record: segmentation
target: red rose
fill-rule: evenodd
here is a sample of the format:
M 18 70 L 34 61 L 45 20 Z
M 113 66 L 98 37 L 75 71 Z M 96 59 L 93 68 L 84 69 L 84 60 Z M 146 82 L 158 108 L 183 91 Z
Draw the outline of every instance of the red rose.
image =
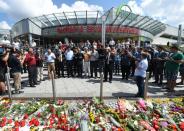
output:
M 70 131 L 76 131 L 76 130 L 73 126 L 72 128 L 71 126 Z
M 6 123 L 7 121 L 6 117 L 4 117 L 3 116 L 2 121 Z
M 63 126 L 62 124 L 61 129 L 64 130 L 65 128 L 64 124 Z
M 19 131 L 19 127 L 15 127 L 12 131 Z
M 24 127 L 26 123 L 25 124 L 25 120 L 21 120 L 23 121 L 20 121 L 20 126 L 23 127 Z
M 4 122 L 0 122 L 0 127 L 4 127 L 6 124 Z
M 32 126 L 33 124 L 32 120 L 30 121 L 29 122 L 29 126 Z
M 19 122 L 17 121 L 15 121 L 14 125 L 16 126 L 14 127 L 19 127 Z
M 13 122 L 12 118 L 11 120 L 10 118 L 7 123 L 10 124 Z
M 54 119 L 51 118 L 50 120 L 50 124 L 54 124 Z
M 180 129 L 184 130 L 184 122 L 182 122 L 179 124 L 180 128 Z
M 24 119 L 27 119 L 28 118 L 28 114 L 25 114 L 24 117 Z
M 40 123 L 39 122 L 36 118 L 34 121 L 34 125 L 37 126 L 39 126 Z
M 51 117 L 55 118 L 57 116 L 55 114 L 51 114 Z

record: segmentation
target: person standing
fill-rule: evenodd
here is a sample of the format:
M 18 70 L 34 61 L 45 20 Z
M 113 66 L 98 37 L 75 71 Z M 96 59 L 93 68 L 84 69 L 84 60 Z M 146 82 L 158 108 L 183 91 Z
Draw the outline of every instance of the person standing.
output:
M 36 56 L 36 60 L 37 72 L 37 81 L 39 82 L 43 81 L 43 59 L 41 50 L 39 49 L 36 53 L 35 58 Z
M 7 70 L 7 64 L 6 64 L 9 57 L 9 51 L 4 50 L 4 48 L 2 47 L 0 47 L 3 51 L 4 52 L 0 52 L 3 54 L 0 54 L 0 95 L 2 95 L 6 94 L 5 77 L 5 74 Z
M 11 71 L 13 78 L 14 84 L 13 84 L 15 89 L 16 90 L 12 92 L 15 94 L 16 92 L 17 94 L 22 93 L 24 92 L 19 90 L 21 89 L 21 75 L 22 65 L 24 61 L 24 57 L 22 61 L 21 60 L 21 52 L 17 50 L 13 51 L 15 50 L 12 50 L 11 54 L 8 60 L 8 65 L 11 69 Z
M 114 47 L 115 46 L 115 42 L 112 37 L 111 40 L 109 42 L 109 47 Z
M 71 75 L 73 78 L 73 58 L 74 54 L 70 47 L 68 47 L 67 51 L 65 53 L 66 62 L 67 68 L 67 73 L 68 79 Z
M 155 82 L 154 83 L 161 85 L 162 85 L 163 81 L 163 75 L 164 71 L 165 59 L 163 58 L 167 57 L 167 55 L 162 49 L 162 47 L 158 46 L 158 52 L 154 59 L 155 61 L 155 63 L 154 70 L 155 68 L 154 72 L 155 78 Z
M 90 54 L 91 58 L 90 56 L 90 71 L 92 79 L 93 77 L 93 72 L 95 74 L 95 78 L 97 78 L 97 71 L 98 61 L 99 55 L 95 48 L 96 47 L 92 47 L 92 50 Z
M 55 63 L 56 56 L 55 55 L 51 50 L 52 49 L 47 49 L 49 50 L 45 53 L 45 57 L 48 67 L 48 76 L 50 80 L 51 78 L 52 75 L 51 75 L 53 71 L 54 78 L 56 79 Z
M 85 77 L 89 77 L 90 75 L 90 52 L 89 54 L 88 49 L 86 46 L 84 49 L 84 55 L 83 53 L 84 57 L 84 69 Z
M 75 56 L 76 64 L 75 62 L 76 66 L 76 71 L 78 75 L 77 76 L 81 78 L 84 76 L 82 76 L 83 70 L 83 61 L 84 57 L 83 53 L 80 52 L 79 48 L 76 48 L 75 51 L 76 52 Z
M 114 57 L 115 59 L 114 53 L 111 52 L 111 48 L 109 47 L 106 48 L 106 53 L 105 66 L 104 73 L 105 71 L 104 76 L 104 82 L 107 82 L 108 73 L 109 75 L 109 82 L 112 83 L 112 77 L 114 62 Z
M 119 69 L 121 60 L 120 54 L 120 50 L 118 49 L 116 54 L 115 55 L 115 71 L 114 69 L 115 75 L 119 75 L 119 73 L 120 67 Z
M 121 57 L 121 65 L 122 77 L 122 81 L 124 79 L 128 80 L 130 73 L 131 59 L 131 57 L 128 51 L 127 50 L 123 50 Z
M 37 86 L 37 75 L 36 60 L 35 55 L 33 51 L 33 48 L 29 48 L 29 51 L 26 55 L 25 61 L 27 64 L 28 73 L 29 77 L 29 83 L 31 87 L 35 87 L 36 84 Z
M 134 73 L 136 81 L 136 82 L 138 89 L 138 93 L 135 95 L 138 97 L 143 97 L 144 95 L 144 80 L 146 76 L 146 71 L 148 67 L 147 53 L 143 52 L 141 54 L 141 59 L 140 61 L 136 61 L 136 65 L 135 74 Z
M 167 88 L 169 92 L 174 92 L 174 87 L 176 86 L 176 82 L 179 69 L 180 64 L 183 62 L 183 54 L 178 51 L 178 47 L 175 45 L 174 44 L 171 48 L 171 53 L 172 53 L 170 57 L 165 58 L 166 62 L 165 67 L 167 82 Z

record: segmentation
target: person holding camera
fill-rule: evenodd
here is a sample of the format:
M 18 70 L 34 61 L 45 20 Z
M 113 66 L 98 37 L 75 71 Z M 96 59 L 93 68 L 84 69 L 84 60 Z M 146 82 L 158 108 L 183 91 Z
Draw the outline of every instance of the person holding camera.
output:
M 5 48 L 1 47 L 0 48 L 0 95 L 2 95 L 6 94 L 5 78 L 5 74 L 7 70 L 7 61 L 9 57 L 9 51 L 5 50 Z
M 15 91 L 12 92 L 15 94 L 19 94 L 24 92 L 19 90 L 22 88 L 21 87 L 21 74 L 22 66 L 24 59 L 24 57 L 22 61 L 20 57 L 21 57 L 21 52 L 17 50 L 14 48 L 11 50 L 11 53 L 8 60 L 8 66 L 12 69 L 9 71 L 11 71 L 13 78 Z

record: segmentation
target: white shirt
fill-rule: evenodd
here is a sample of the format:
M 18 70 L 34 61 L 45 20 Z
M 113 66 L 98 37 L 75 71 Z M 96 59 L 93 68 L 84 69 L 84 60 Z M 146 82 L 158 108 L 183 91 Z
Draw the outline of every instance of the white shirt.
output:
M 73 55 L 74 55 L 72 50 L 69 51 L 65 53 L 66 60 L 73 60 Z
M 20 45 L 20 43 L 18 42 L 13 42 L 13 46 L 17 49 L 19 49 Z
M 54 53 L 48 54 L 49 53 L 45 53 L 46 61 L 46 62 L 51 63 L 55 62 L 55 58 L 56 58 Z
M 146 71 L 148 67 L 148 60 L 146 59 L 144 59 L 139 62 L 135 71 L 135 76 L 140 76 L 145 78 L 146 76 Z
M 115 41 L 113 40 L 112 39 L 109 43 L 109 45 L 113 46 L 114 44 L 115 46 Z
M 91 58 L 90 56 L 90 61 L 94 61 L 98 60 L 99 55 L 97 51 L 95 50 L 93 53 L 92 51 L 90 52 Z
M 31 47 L 36 47 L 36 42 L 32 42 Z

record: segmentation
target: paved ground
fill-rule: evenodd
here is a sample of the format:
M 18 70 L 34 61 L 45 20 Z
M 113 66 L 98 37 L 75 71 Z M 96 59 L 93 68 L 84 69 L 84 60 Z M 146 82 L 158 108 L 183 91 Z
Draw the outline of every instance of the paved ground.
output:
M 78 97 L 88 97 L 99 96 L 100 92 L 100 80 L 99 78 L 95 79 L 91 78 L 86 79 L 72 78 L 60 78 L 55 80 L 56 90 L 56 96 L 59 97 L 68 98 L 72 98 L 74 99 Z M 130 80 L 129 81 L 125 80 L 121 80 L 121 76 L 114 76 L 112 83 L 106 82 L 104 83 L 103 94 L 104 97 L 108 98 L 127 97 L 132 98 L 137 92 L 137 86 L 136 86 L 134 81 Z M 29 87 L 27 79 L 27 74 L 23 74 L 22 78 L 24 82 L 23 87 L 24 87 L 23 92 L 24 90 L 24 93 L 16 95 L 12 96 L 18 98 L 41 97 L 52 97 L 52 81 L 50 80 L 46 80 L 42 82 L 41 83 L 41 84 L 34 88 L 33 87 Z M 163 89 L 160 87 L 156 86 L 150 82 L 153 80 L 149 80 L 148 92 L 148 96 L 152 97 L 156 97 L 175 96 L 180 96 L 184 94 L 184 86 L 180 86 L 176 88 L 176 92 L 172 94 L 165 92 L 167 91 Z M 44 74 L 45 78 L 47 76 L 46 72 L 45 70 Z

